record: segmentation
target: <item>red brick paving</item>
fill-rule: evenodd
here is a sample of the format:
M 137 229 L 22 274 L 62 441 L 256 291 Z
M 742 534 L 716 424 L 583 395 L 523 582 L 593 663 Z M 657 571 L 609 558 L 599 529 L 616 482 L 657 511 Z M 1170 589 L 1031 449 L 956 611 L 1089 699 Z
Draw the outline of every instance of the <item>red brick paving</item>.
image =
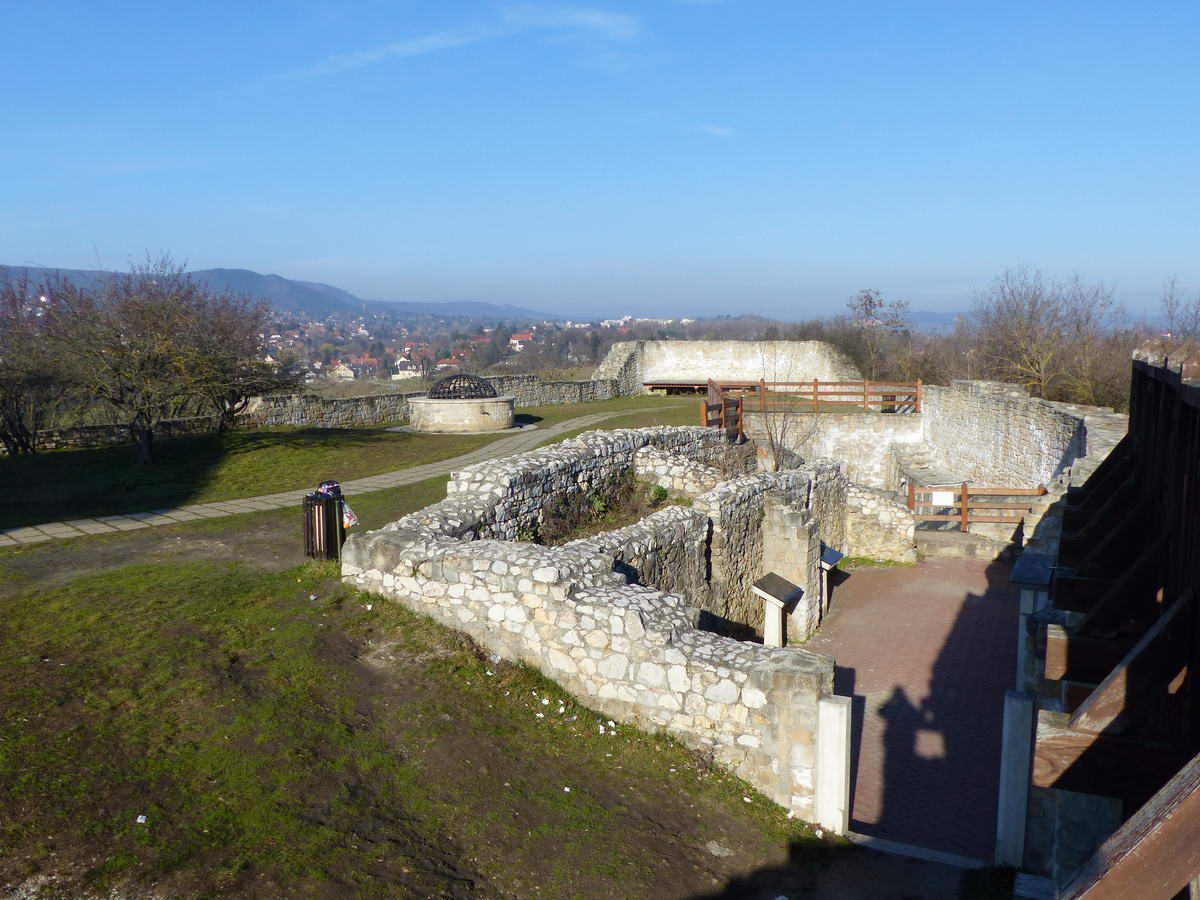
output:
M 852 831 L 990 861 L 994 846 L 1003 699 L 1014 681 L 1018 592 L 1008 583 L 1009 564 L 972 560 L 930 559 L 913 568 L 858 569 L 833 590 L 832 609 L 808 648 L 835 656 L 837 694 L 854 696 Z

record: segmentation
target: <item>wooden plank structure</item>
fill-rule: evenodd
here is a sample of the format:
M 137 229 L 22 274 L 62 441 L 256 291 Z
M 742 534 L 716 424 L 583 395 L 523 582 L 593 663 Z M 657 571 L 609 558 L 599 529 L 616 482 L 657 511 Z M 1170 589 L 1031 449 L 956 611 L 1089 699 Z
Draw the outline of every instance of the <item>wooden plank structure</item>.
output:
M 704 427 L 714 427 L 723 429 L 730 441 L 741 441 L 745 440 L 743 415 L 744 407 L 741 400 L 732 396 L 711 379 L 707 386 L 707 397 L 701 400 L 700 412 L 701 416 L 700 424 Z
M 1129 433 L 1083 486 L 1068 493 L 1058 562 L 1050 595 L 1054 607 L 1076 613 L 1070 625 L 1047 628 L 1044 678 L 1060 682 L 1068 713 L 1040 713 L 1033 755 L 1031 784 L 1118 798 L 1123 802 L 1125 824 L 1088 861 L 1059 896 L 1067 898 L 1170 898 L 1200 876 L 1200 617 L 1197 612 L 1200 583 L 1200 344 L 1157 341 L 1145 343 L 1134 355 Z
M 818 380 L 798 382 L 750 381 L 710 381 L 705 384 L 666 382 L 645 383 L 646 387 L 654 389 L 703 389 L 706 395 L 700 402 L 700 422 L 702 426 L 724 428 L 732 439 L 744 439 L 744 415 L 746 411 L 764 413 L 803 413 L 870 412 L 899 414 L 920 413 L 924 385 L 920 382 L 880 382 L 876 381 L 824 382 Z
M 861 380 L 857 381 L 769 381 L 761 379 L 757 381 L 740 381 L 722 380 L 716 383 L 723 392 L 742 397 L 752 404 L 750 409 L 782 408 L 786 411 L 803 412 L 861 412 L 920 413 L 924 390 L 922 381 L 906 382 Z M 645 388 L 670 393 L 706 393 L 713 380 L 706 382 L 660 381 L 642 383 Z
M 972 488 L 966 481 L 954 489 L 922 487 L 910 481 L 908 488 L 908 506 L 917 521 L 959 523 L 961 532 L 968 532 L 971 523 L 1002 523 L 1019 524 L 1036 509 L 1032 501 L 987 500 L 983 498 L 1016 498 L 1021 497 L 1040 498 L 1048 492 L 1045 485 L 1032 489 L 1010 488 Z M 920 509 L 954 509 L 954 513 L 919 513 Z M 950 497 L 940 498 L 936 494 L 950 494 Z M 989 511 L 982 514 L 979 510 Z

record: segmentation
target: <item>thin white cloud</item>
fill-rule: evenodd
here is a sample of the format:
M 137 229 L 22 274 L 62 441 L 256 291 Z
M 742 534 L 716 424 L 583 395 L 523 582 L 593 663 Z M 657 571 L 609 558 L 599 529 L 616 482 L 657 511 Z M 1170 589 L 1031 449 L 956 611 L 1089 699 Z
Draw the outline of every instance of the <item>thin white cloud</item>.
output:
M 413 57 L 462 47 L 499 37 L 502 33 L 497 29 L 484 26 L 441 31 L 431 33 L 380 46 L 331 56 L 301 73 L 313 76 L 369 66 L 386 60 Z
M 634 16 L 588 7 L 561 7 L 524 4 L 502 8 L 493 22 L 437 31 L 386 44 L 330 56 L 311 66 L 280 76 L 286 79 L 309 78 L 370 66 L 390 60 L 416 57 L 456 49 L 536 31 L 582 36 L 608 41 L 629 41 L 642 31 L 641 20 Z
M 735 134 L 735 130 L 731 128 L 724 126 L 709 124 L 700 127 L 702 132 L 711 136 L 720 138 L 729 137 Z
M 634 16 L 586 7 L 554 7 L 524 4 L 504 8 L 501 12 L 501 21 L 517 30 L 543 29 L 576 31 L 609 40 L 630 40 L 641 32 L 641 21 Z

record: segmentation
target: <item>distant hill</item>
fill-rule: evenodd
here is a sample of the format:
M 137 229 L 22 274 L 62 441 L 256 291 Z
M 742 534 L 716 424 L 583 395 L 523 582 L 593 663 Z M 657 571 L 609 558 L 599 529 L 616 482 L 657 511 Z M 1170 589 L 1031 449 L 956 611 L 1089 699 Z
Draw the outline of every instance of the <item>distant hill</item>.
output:
M 192 271 L 191 275 L 214 291 L 236 293 L 267 300 L 277 312 L 304 313 L 317 318 L 329 315 L 360 315 L 364 309 L 373 314 L 404 313 L 478 319 L 484 321 L 558 320 L 560 316 L 503 304 L 494 304 L 478 301 L 426 302 L 366 300 L 344 290 L 327 284 L 294 280 L 271 274 L 265 275 L 248 270 L 216 268 Z M 34 283 L 58 278 L 67 279 L 82 286 L 93 287 L 102 284 L 116 274 L 108 271 L 1 266 L 0 271 L 14 278 L 26 277 Z

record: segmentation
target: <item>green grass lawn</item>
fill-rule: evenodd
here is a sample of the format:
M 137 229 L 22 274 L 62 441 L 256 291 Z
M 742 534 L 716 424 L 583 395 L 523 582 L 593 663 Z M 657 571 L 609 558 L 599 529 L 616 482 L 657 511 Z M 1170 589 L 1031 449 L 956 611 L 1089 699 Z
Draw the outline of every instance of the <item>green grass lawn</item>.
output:
M 736 842 L 762 860 L 789 840 L 815 866 L 836 852 L 731 776 L 713 770 L 672 741 L 622 727 L 616 736 L 598 734 L 599 718 L 533 671 L 487 660 L 465 638 L 393 603 L 358 593 L 338 582 L 331 564 L 311 564 L 270 572 L 213 560 L 141 563 L 72 578 L 46 589 L 5 568 L 0 554 L 0 576 L 9 597 L 0 636 L 0 889 L 37 873 L 72 872 L 66 895 L 150 883 L 178 896 L 458 896 L 453 887 L 471 882 L 486 896 L 651 896 L 670 856 L 675 870 L 686 862 L 696 888 L 711 879 L 705 841 Z
M 186 504 L 227 500 L 307 487 L 328 479 L 344 481 L 450 458 L 498 440 L 502 435 L 433 435 L 392 432 L 380 427 L 344 429 L 278 428 L 183 436 L 158 442 L 156 462 L 150 466 L 138 466 L 133 446 L 61 451 L 18 457 L 0 457 L 0 472 L 6 484 L 0 503 L 0 528 L 139 511 Z M 654 406 L 683 406 L 676 398 L 632 397 L 594 403 L 532 407 L 519 410 L 519 420 L 546 428 L 575 417 L 601 412 L 636 410 Z

